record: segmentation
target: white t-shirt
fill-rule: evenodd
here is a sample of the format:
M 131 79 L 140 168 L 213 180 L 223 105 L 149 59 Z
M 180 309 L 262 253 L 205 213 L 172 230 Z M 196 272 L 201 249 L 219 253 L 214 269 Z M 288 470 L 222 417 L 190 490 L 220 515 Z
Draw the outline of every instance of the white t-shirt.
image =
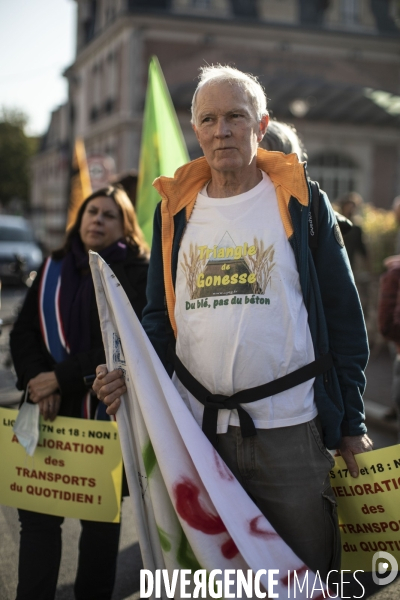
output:
M 315 357 L 294 254 L 286 235 L 280 215 L 274 185 L 264 172 L 262 181 L 250 191 L 230 198 L 209 198 L 204 190 L 199 194 L 182 240 L 178 258 L 175 317 L 178 331 L 176 349 L 177 355 L 192 375 L 212 393 L 230 396 L 238 391 L 263 384 L 285 375 L 313 361 Z M 311 380 L 281 393 L 243 406 L 252 418 L 257 428 L 272 428 L 296 425 L 313 419 L 317 413 Z M 174 382 L 198 423 L 202 424 L 203 406 L 186 389 L 174 375 Z M 239 425 L 238 411 L 221 409 L 218 416 L 218 433 L 226 433 L 228 425 Z

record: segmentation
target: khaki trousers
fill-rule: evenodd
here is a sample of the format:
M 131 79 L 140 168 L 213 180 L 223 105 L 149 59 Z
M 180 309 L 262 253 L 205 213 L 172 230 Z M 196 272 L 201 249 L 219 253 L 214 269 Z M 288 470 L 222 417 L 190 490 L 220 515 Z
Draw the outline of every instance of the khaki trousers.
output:
M 335 498 L 330 485 L 329 471 L 334 466 L 334 460 L 322 442 L 318 417 L 312 421 L 294 426 L 272 429 L 257 429 L 257 436 L 243 439 L 239 427 L 230 426 L 227 433 L 218 435 L 218 452 L 246 491 L 250 495 L 274 528 L 306 565 L 315 572 L 318 570 L 323 581 L 330 570 L 340 570 L 340 552 L 341 548 Z M 266 565 L 265 568 L 279 568 L 279 565 Z

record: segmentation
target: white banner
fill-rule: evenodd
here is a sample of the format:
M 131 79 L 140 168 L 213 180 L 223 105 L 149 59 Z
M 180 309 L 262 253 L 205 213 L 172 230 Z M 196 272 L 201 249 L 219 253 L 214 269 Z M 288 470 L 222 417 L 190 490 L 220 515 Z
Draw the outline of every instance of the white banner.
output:
M 122 452 L 134 511 L 144 567 L 153 573 L 158 569 L 167 569 L 170 577 L 175 569 L 207 570 L 208 575 L 214 569 L 241 571 L 246 575 L 249 568 L 258 576 L 264 589 L 268 590 L 268 570 L 275 570 L 273 590 L 270 583 L 270 597 L 295 597 L 288 595 L 288 580 L 295 570 L 300 583 L 307 573 L 310 585 L 315 584 L 312 597 L 307 586 L 296 590 L 296 598 L 323 598 L 325 588 L 318 577 L 311 573 L 275 531 L 232 474 L 198 426 L 173 384 L 140 324 L 122 287 L 109 267 L 97 254 L 91 253 L 90 258 L 107 360 L 108 369 L 122 368 L 125 374 L 128 391 L 123 398 L 117 417 Z

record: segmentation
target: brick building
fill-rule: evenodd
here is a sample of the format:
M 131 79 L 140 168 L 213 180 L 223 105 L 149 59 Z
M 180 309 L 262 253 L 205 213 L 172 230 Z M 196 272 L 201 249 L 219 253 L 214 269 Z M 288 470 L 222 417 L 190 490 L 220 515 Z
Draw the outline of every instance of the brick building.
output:
M 399 2 L 392 0 L 76 0 L 78 5 L 76 60 L 65 72 L 69 85 L 69 101 L 60 111 L 67 116 L 67 125 L 59 135 L 58 147 L 50 145 L 50 134 L 57 111 L 34 164 L 35 179 L 33 205 L 38 215 L 52 210 L 49 204 L 41 207 L 48 183 L 45 175 L 40 175 L 40 167 L 46 156 L 64 155 L 75 137 L 84 137 L 87 154 L 107 154 L 113 156 L 120 177 L 137 167 L 148 64 L 153 53 L 158 56 L 178 114 L 191 157 L 199 156 L 199 149 L 190 125 L 190 103 L 199 67 L 206 63 L 228 63 L 258 76 L 265 87 L 272 116 L 293 124 L 301 135 L 308 152 L 310 173 L 334 199 L 343 192 L 355 189 L 368 201 L 378 206 L 389 207 L 394 196 L 400 192 L 400 181 L 398 165 L 400 149 L 400 59 Z M 67 196 L 65 184 L 63 194 L 52 200 L 57 206 L 59 225 L 64 221 Z M 52 240 L 44 231 L 42 239 L 53 247 L 57 236 L 54 230 Z M 59 188 L 67 173 L 66 163 Z

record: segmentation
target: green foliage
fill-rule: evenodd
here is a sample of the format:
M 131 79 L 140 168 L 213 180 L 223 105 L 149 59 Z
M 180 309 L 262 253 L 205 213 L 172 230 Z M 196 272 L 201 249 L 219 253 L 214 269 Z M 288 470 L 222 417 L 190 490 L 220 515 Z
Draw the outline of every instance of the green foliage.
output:
M 0 203 L 6 205 L 14 198 L 18 198 L 28 203 L 30 184 L 30 160 L 36 151 L 38 140 L 27 136 L 24 130 L 27 123 L 27 118 L 25 114 L 17 110 L 3 108 L 0 113 Z
M 396 236 L 398 229 L 393 211 L 389 211 L 366 204 L 362 210 L 362 226 L 366 242 L 369 252 L 372 272 L 376 274 L 381 274 L 385 269 L 382 261 L 387 257 L 394 254 Z

